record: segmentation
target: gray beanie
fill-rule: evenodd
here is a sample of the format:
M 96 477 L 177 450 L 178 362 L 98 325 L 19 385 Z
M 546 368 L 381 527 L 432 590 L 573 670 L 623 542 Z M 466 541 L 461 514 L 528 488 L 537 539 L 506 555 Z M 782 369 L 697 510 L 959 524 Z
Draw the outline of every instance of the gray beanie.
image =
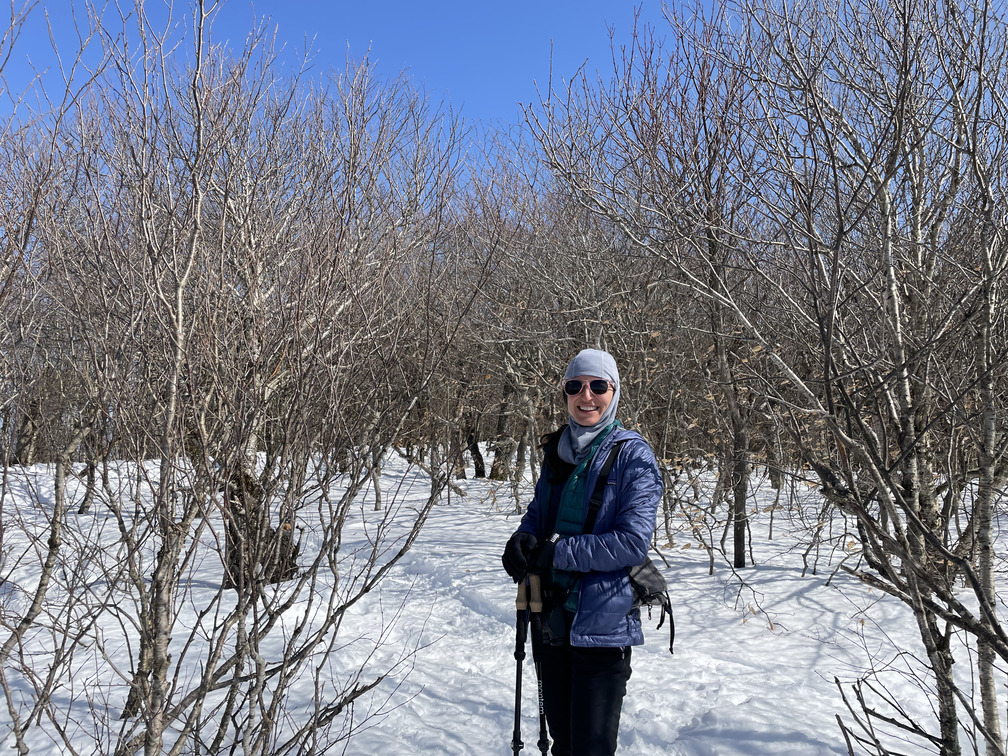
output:
M 564 380 L 580 376 L 594 376 L 611 381 L 618 389 L 619 385 L 619 374 L 615 359 L 607 352 L 595 349 L 583 349 L 570 362 L 564 374 Z
M 596 424 L 591 426 L 580 425 L 569 416 L 568 426 L 564 431 L 558 443 L 558 453 L 562 460 L 575 464 L 580 463 L 588 454 L 594 439 L 614 422 L 620 395 L 619 372 L 614 358 L 607 352 L 595 349 L 584 349 L 573 358 L 564 373 L 564 380 L 580 376 L 593 376 L 611 381 L 615 387 L 612 400 Z

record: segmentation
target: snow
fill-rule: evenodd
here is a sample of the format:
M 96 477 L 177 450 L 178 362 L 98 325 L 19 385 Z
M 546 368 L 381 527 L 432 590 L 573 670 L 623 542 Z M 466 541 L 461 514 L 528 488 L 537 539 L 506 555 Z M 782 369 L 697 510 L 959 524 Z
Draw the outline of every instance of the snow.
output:
M 793 497 L 791 505 L 772 512 L 775 492 L 756 476 L 751 525 L 755 566 L 733 571 L 722 554 L 716 556 L 714 574 L 709 574 L 708 555 L 692 536 L 687 517 L 677 514 L 671 542 L 660 544 L 676 616 L 675 654 L 669 656 L 667 627 L 656 630 L 658 612 L 645 621 L 646 644 L 633 650 L 633 669 L 620 727 L 620 753 L 737 756 L 848 753 L 835 718 L 839 714 L 850 723 L 834 678 L 848 684 L 874 668 L 918 721 L 930 721 L 930 710 L 913 656 L 904 652 L 920 647 L 912 617 L 902 603 L 873 591 L 837 568 L 840 559 L 857 560 L 839 529 L 807 558 L 818 570 L 802 574 L 808 540 L 807 517 L 815 516 L 819 501 L 812 490 Z M 447 494 L 433 509 L 417 541 L 376 590 L 351 609 L 325 662 L 337 677 L 353 663 L 365 664 L 363 679 L 385 673 L 384 681 L 354 706 L 354 734 L 345 747 L 346 754 L 509 754 L 513 726 L 515 670 L 515 588 L 501 568 L 499 554 L 518 521 L 508 485 L 470 479 L 457 482 L 467 495 Z M 12 476 L 4 503 L 6 561 L 17 566 L 0 584 L 0 612 L 7 623 L 24 610 L 38 576 L 31 559 L 11 560 L 9 554 L 28 547 L 13 527 L 43 530 L 52 485 L 43 466 Z M 114 625 L 103 625 L 103 643 L 62 689 L 66 702 L 84 686 L 92 702 L 108 701 L 110 722 L 115 722 L 123 694 L 121 680 L 103 673 L 103 665 L 127 652 L 124 622 L 117 639 Z M 533 666 L 525 662 L 522 731 L 526 754 L 537 753 L 538 725 Z M 194 629 L 202 590 L 211 596 L 221 564 L 208 559 L 202 581 L 179 624 Z M 357 537 L 373 531 L 384 513 L 372 512 L 365 493 L 355 516 Z M 427 488 L 414 482 L 400 489 L 398 505 L 411 512 L 426 500 Z M 82 752 L 93 752 L 94 733 L 109 723 L 73 721 Z M 74 518 L 76 539 L 97 538 L 102 513 Z M 384 490 L 391 493 L 407 473 L 404 461 L 394 460 L 384 470 Z M 63 753 L 62 747 L 37 732 L 30 740 L 33 754 Z M 315 694 L 308 685 L 290 690 L 292 711 Z M 0 706 L 0 734 L 11 742 L 9 713 Z M 41 656 L 53 641 L 42 634 L 31 638 Z M 79 501 L 82 491 L 71 486 L 70 495 Z
M 674 655 L 669 655 L 667 627 L 655 630 L 659 613 L 645 621 L 647 643 L 634 649 L 633 670 L 620 728 L 620 748 L 623 753 L 737 756 L 847 753 L 835 717 L 843 707 L 834 679 L 855 680 L 872 664 L 897 658 L 900 648 L 916 647 L 912 617 L 899 601 L 875 593 L 842 573 L 801 576 L 804 528 L 791 532 L 777 512 L 774 541 L 766 540 L 769 518 L 764 509 L 752 519 L 757 566 L 733 573 L 719 556 L 714 576 L 708 574 L 708 557 L 682 527 L 671 548 L 661 549 L 671 567 L 662 569 L 670 585 L 677 629 Z M 444 753 L 449 754 L 509 753 L 513 725 L 515 589 L 500 567 L 499 555 L 518 518 L 510 501 L 502 501 L 490 483 L 463 480 L 469 496 L 436 506 L 415 546 L 382 588 L 385 603 L 410 594 L 409 610 L 393 636 L 397 644 L 421 646 L 397 696 L 402 702 L 395 711 L 353 739 L 348 754 Z M 525 662 L 522 731 L 526 753 L 535 753 L 538 728 L 532 663 Z M 900 693 L 926 705 L 915 687 Z M 774 492 L 759 491 L 766 504 Z

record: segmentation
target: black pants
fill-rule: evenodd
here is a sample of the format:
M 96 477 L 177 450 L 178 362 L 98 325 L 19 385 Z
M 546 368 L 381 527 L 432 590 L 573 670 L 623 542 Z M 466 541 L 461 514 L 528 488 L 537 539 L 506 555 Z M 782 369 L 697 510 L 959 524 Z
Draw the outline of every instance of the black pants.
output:
M 553 646 L 544 644 L 538 649 L 541 672 L 544 709 L 550 735 L 553 739 L 552 756 L 612 756 L 616 750 L 620 715 L 627 682 L 631 674 L 631 648 L 580 648 L 567 645 Z

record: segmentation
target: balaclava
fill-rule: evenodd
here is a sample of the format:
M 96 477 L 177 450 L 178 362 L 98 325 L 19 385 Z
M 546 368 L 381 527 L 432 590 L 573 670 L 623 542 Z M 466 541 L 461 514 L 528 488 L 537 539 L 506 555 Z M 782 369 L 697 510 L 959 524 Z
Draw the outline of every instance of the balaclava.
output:
M 614 422 L 620 395 L 620 385 L 618 369 L 614 358 L 607 352 L 594 349 L 583 349 L 571 360 L 564 374 L 564 381 L 579 376 L 593 376 L 611 381 L 615 387 L 611 401 L 597 423 L 591 426 L 584 426 L 577 423 L 569 415 L 569 422 L 558 443 L 558 453 L 561 459 L 573 464 L 579 464 L 590 451 L 593 441 Z

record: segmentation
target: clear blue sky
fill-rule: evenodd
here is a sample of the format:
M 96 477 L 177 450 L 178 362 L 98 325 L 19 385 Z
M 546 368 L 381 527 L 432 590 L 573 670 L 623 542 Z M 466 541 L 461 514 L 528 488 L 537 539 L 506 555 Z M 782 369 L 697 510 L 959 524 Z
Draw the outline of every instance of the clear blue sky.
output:
M 237 49 L 255 20 L 267 15 L 278 27 L 278 41 L 287 44 L 291 56 L 304 49 L 306 37 L 315 52 L 315 70 L 322 72 L 331 68 L 342 69 L 348 53 L 358 61 L 368 52 L 382 75 L 391 77 L 404 70 L 435 99 L 446 98 L 469 119 L 515 121 L 519 118 L 517 103 L 533 101 L 536 81 L 544 91 L 552 63 L 554 81 L 568 79 L 583 63 L 591 71 L 611 71 L 609 26 L 613 27 L 616 45 L 627 43 L 632 35 L 635 7 L 641 7 L 641 20 L 664 28 L 660 0 L 432 0 L 258 0 L 226 0 L 212 30 L 215 40 L 231 39 Z M 64 58 L 77 43 L 69 13 L 73 0 L 40 0 L 30 27 L 18 43 L 4 73 L 11 91 L 21 89 L 30 78 L 27 56 L 39 67 L 51 66 L 51 52 L 44 25 L 44 11 L 49 11 Z M 148 8 L 163 7 L 163 0 L 148 0 Z M 176 16 L 190 4 L 176 0 Z

